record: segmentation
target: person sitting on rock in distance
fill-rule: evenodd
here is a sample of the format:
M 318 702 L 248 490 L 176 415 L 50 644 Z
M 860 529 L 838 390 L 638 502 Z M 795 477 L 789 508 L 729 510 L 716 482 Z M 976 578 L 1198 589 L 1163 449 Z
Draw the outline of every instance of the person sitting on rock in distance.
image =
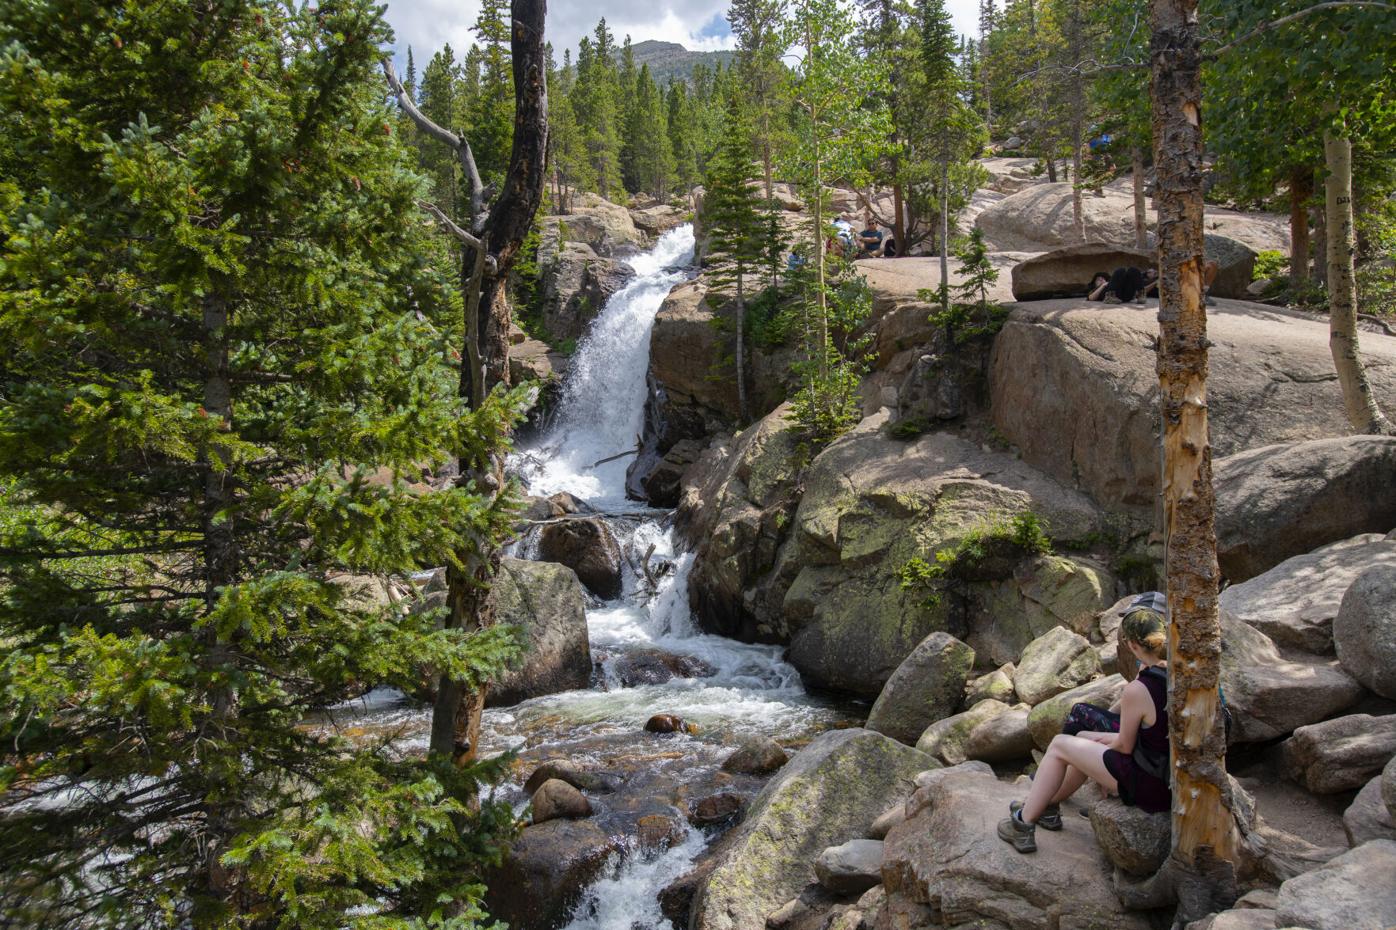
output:
M 865 227 L 859 234 L 859 243 L 861 247 L 860 257 L 876 257 L 880 255 L 883 243 L 883 233 L 875 226 L 870 213 L 865 217 Z
M 1145 270 L 1130 266 L 1118 267 L 1102 284 L 1103 273 L 1095 273 L 1086 300 L 1116 304 L 1134 301 L 1142 305 L 1146 296 L 1157 296 L 1158 273 L 1156 268 L 1151 267 Z
M 1061 830 L 1060 803 L 1081 788 L 1089 777 L 1108 792 L 1118 793 L 1123 802 L 1151 813 L 1169 810 L 1172 797 L 1167 779 L 1169 759 L 1166 660 L 1166 620 L 1156 608 L 1132 605 L 1121 622 L 1121 640 L 1141 663 L 1140 677 L 1126 685 L 1121 700 L 1119 733 L 1084 732 L 1078 735 L 1056 735 L 1041 762 L 1026 800 L 1010 804 L 1010 816 L 998 824 L 997 835 L 1021 853 L 1036 852 L 1035 830 L 1040 823 L 1047 830 Z

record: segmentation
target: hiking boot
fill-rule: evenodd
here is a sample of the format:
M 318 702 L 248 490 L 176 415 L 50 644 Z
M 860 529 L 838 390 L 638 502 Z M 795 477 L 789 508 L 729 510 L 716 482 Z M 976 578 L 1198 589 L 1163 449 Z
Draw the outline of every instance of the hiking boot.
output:
M 1012 845 L 1017 852 L 1025 854 L 1037 851 L 1037 845 L 1035 841 L 1035 825 L 1025 824 L 1016 814 L 1001 821 L 997 828 L 998 837 Z
M 1060 831 L 1063 827 L 1059 805 L 1049 805 L 1034 824 L 1050 831 Z M 1025 802 L 1015 801 L 1010 803 L 1010 813 L 1015 814 L 1022 810 Z
M 1108 304 L 1113 304 L 1118 305 L 1123 303 L 1121 298 L 1113 294 L 1108 294 L 1103 299 L 1103 303 Z

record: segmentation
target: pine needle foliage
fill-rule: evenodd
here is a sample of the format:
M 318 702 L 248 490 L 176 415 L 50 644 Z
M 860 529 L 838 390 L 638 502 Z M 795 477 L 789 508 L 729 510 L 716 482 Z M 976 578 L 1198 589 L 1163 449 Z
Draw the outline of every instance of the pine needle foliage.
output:
M 513 630 L 491 629 L 469 639 L 367 594 L 381 577 L 445 563 L 473 545 L 494 545 L 508 530 L 512 504 L 468 488 L 422 491 L 422 473 L 459 455 L 484 459 L 503 447 L 521 398 L 500 394 L 476 411 L 463 408 L 450 360 L 460 299 L 430 263 L 429 234 L 414 204 L 425 192 L 385 102 L 377 64 L 390 35 L 370 0 L 312 7 L 259 0 L 217 0 L 209 4 L 32 0 L 0 6 L 0 105 L 7 142 L 0 155 L 0 593 L 0 925 L 41 927 L 472 927 L 481 924 L 479 875 L 509 834 L 508 810 L 475 800 L 502 763 L 443 769 L 338 736 L 330 709 L 378 684 L 408 687 L 430 666 L 474 682 L 496 675 L 519 651 Z

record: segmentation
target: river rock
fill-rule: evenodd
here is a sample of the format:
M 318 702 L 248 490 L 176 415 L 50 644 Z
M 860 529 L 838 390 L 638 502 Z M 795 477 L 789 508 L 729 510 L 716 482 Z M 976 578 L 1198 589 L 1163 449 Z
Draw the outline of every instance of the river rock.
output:
M 977 725 L 969 734 L 964 743 L 964 753 L 967 758 L 993 763 L 1006 763 L 1029 758 L 1034 744 L 1028 725 L 1030 705 L 1020 704 Z
M 965 682 L 974 661 L 974 650 L 945 632 L 931 633 L 919 643 L 893 673 L 872 707 L 866 725 L 867 729 L 882 733 L 907 744 L 914 744 L 930 723 L 953 714 L 964 693 Z
M 1096 803 L 1089 810 L 1091 827 L 1106 856 L 1115 866 L 1128 874 L 1136 876 L 1147 876 L 1157 872 L 1169 855 L 1171 843 L 1171 826 L 1169 812 L 1148 813 L 1136 807 L 1123 804 L 1119 799 L 1111 797 Z
M 585 797 L 575 787 L 559 779 L 549 779 L 542 784 L 532 796 L 532 822 L 537 825 L 555 819 L 566 818 L 573 819 L 591 816 L 591 806 Z
M 684 472 L 699 459 L 705 445 L 696 439 L 680 439 L 663 454 L 655 465 L 639 482 L 651 507 L 672 508 L 678 505 L 681 493 L 681 483 Z
M 1061 300 L 1017 305 L 995 340 L 990 367 L 991 417 L 1000 434 L 1020 451 L 1024 462 L 1089 495 L 1102 506 L 1152 522 L 1158 491 L 1157 381 L 1153 343 L 1159 331 L 1155 309 Z M 1219 459 L 1253 447 L 1346 435 L 1341 392 L 1334 375 L 1326 322 L 1273 307 L 1221 299 L 1208 314 L 1211 365 L 1208 386 L 1212 454 Z M 1374 392 L 1380 395 L 1396 394 L 1396 337 L 1364 333 L 1362 346 Z
M 905 803 L 896 803 L 885 811 L 874 820 L 868 831 L 868 838 L 882 840 L 892 828 L 906 819 Z
M 1005 663 L 996 670 L 974 679 L 967 683 L 963 706 L 970 707 L 982 700 L 992 699 L 1005 703 L 1016 703 L 1016 696 L 1013 680 L 1016 669 L 1015 663 Z
M 1334 655 L 1334 622 L 1345 595 L 1356 579 L 1369 569 L 1383 568 L 1389 573 L 1396 572 L 1396 545 L 1375 534 L 1367 534 L 1321 547 L 1313 552 L 1292 557 L 1246 582 L 1229 587 L 1220 595 L 1220 607 L 1241 621 L 1267 634 L 1275 643 L 1317 655 Z M 1388 631 L 1391 658 L 1396 661 L 1396 624 L 1382 621 L 1380 608 L 1370 624 L 1360 625 L 1370 633 L 1353 636 L 1350 642 L 1356 647 L 1358 640 L 1375 644 L 1383 629 Z M 1349 660 L 1343 667 L 1370 687 L 1356 668 L 1369 672 L 1371 665 L 1362 665 L 1362 646 L 1349 650 Z M 1392 696 L 1396 696 L 1396 666 L 1387 666 L 1385 671 L 1393 676 Z M 1394 615 L 1387 609 L 1386 618 Z
M 1366 687 L 1384 697 L 1396 699 L 1396 544 L 1384 539 L 1381 543 L 1383 564 L 1369 567 L 1362 571 L 1345 593 L 1333 624 L 1333 636 L 1338 656 L 1344 668 Z
M 688 221 L 690 215 L 688 211 L 667 203 L 655 202 L 639 207 L 631 207 L 629 211 L 636 228 L 651 238 L 657 238 Z
M 664 683 L 676 678 L 706 678 L 716 674 L 716 669 L 704 660 L 693 656 L 675 654 L 656 648 L 645 648 L 626 651 L 611 664 L 610 673 L 622 688 Z
M 723 761 L 721 768 L 725 772 L 756 775 L 766 775 L 777 770 L 788 762 L 789 757 L 785 751 L 773 738 L 765 737 L 747 740 Z
M 598 793 L 608 793 L 614 791 L 619 787 L 620 779 L 614 774 L 590 771 L 567 759 L 546 760 L 536 767 L 524 784 L 524 791 L 531 796 L 548 780 L 560 780 L 578 789 Z
M 1257 576 L 1289 558 L 1307 553 L 1327 544 L 1369 533 L 1385 533 L 1396 526 L 1396 483 L 1390 479 L 1396 471 L 1396 437 L 1360 435 L 1269 445 L 1218 458 L 1213 465 L 1216 498 L 1218 555 L 1221 571 L 1234 583 Z
M 688 733 L 692 731 L 690 725 L 677 715 L 669 714 L 657 714 L 650 717 L 646 722 L 643 728 L 645 732 L 657 734 Z
M 491 917 L 521 930 L 555 930 L 565 924 L 571 911 L 589 884 L 598 876 L 617 846 L 599 827 L 590 821 L 558 819 L 525 828 L 507 851 L 502 864 L 483 876 L 486 887 L 485 903 Z
M 1122 676 L 1115 674 L 1080 686 L 1057 695 L 1035 706 L 1029 714 L 1028 725 L 1034 743 L 1040 750 L 1045 751 L 1053 738 L 1060 733 L 1071 708 L 1077 703 L 1086 703 L 1107 710 L 1120 698 L 1126 683 Z
M 1358 846 L 1372 839 L 1383 839 L 1396 840 L 1396 825 L 1382 798 L 1382 775 L 1374 777 L 1362 788 L 1343 814 L 1344 829 L 1350 846 Z
M 752 802 L 743 823 L 732 830 L 732 844 L 707 879 L 694 903 L 692 930 L 762 930 L 767 916 L 815 880 L 813 861 L 827 847 L 863 836 L 891 797 L 907 794 L 916 773 L 934 764 L 927 756 L 877 733 L 859 728 L 827 732 L 818 736 L 773 777 Z
M 1366 714 L 1355 714 L 1296 729 L 1291 737 L 1282 744 L 1285 774 L 1316 794 L 1331 794 L 1359 789 L 1380 772 L 1396 752 L 1396 714 L 1377 717 Z
M 917 749 L 949 765 L 958 765 L 967 761 L 966 744 L 970 735 L 977 727 L 994 717 L 1009 711 L 1009 705 L 1000 701 L 986 698 L 963 712 L 943 719 L 931 724 L 921 735 L 916 744 Z
M 560 563 L 573 569 L 583 584 L 596 595 L 608 600 L 619 597 L 622 592 L 622 557 L 619 545 L 610 529 L 600 518 L 580 517 L 564 520 L 544 526 L 539 537 L 539 561 Z
M 648 814 L 638 818 L 636 823 L 637 827 L 636 839 L 641 850 L 647 853 L 662 852 L 683 841 L 687 833 L 687 827 L 678 818 L 661 814 Z
M 1089 641 L 1083 636 L 1063 627 L 1056 627 L 1031 642 L 1023 651 L 1014 676 L 1014 688 L 1018 696 L 1029 705 L 1035 705 L 1051 697 L 1092 680 L 1101 673 L 1099 658 Z
M 691 805 L 688 821 L 695 826 L 705 828 L 726 824 L 738 816 L 744 806 L 741 796 L 728 792 L 723 792 L 699 799 Z
M 859 894 L 881 883 L 881 870 L 883 843 L 878 840 L 864 839 L 853 839 L 839 845 L 826 848 L 815 860 L 814 868 L 817 879 L 824 888 L 838 895 L 848 895 Z
M 509 706 L 534 697 L 589 687 L 591 672 L 591 658 L 585 612 L 585 596 L 575 573 L 565 566 L 510 558 L 504 558 L 492 587 L 497 623 L 520 627 L 527 645 L 521 664 L 493 681 L 486 694 L 486 705 L 490 707 Z M 444 605 L 444 591 L 439 595 Z
M 1066 816 L 1062 832 L 1038 834 L 1040 852 L 1023 856 L 995 835 L 997 823 L 1007 815 L 1009 802 L 1024 798 L 1028 783 L 1004 784 L 991 773 L 959 767 L 945 771 L 917 792 L 926 796 L 916 816 L 891 830 L 884 845 L 882 875 L 888 911 L 921 921 L 910 926 L 1047 928 L 1060 927 L 1143 930 L 1151 926 L 1148 915 L 1126 911 L 1115 892 L 1111 879 L 1113 870 L 1084 819 Z
M 1156 264 L 1156 254 L 1127 247 L 1098 242 L 1089 242 L 1055 249 L 1028 259 L 1014 266 L 1012 273 L 1012 292 L 1014 301 L 1031 301 L 1056 298 L 1084 298 L 1089 291 L 1093 275 L 1100 272 L 1110 275 L 1117 267 L 1130 266 L 1146 269 Z
M 1396 924 L 1396 883 L 1391 877 L 1396 874 L 1396 842 L 1378 839 L 1365 843 L 1312 871 L 1287 880 L 1281 886 L 1277 899 L 1275 927 L 1302 927 L 1311 930 L 1384 930 Z
M 1233 716 L 1232 743 L 1264 742 L 1286 736 L 1300 727 L 1324 720 L 1351 707 L 1361 699 L 1364 692 L 1360 684 L 1341 668 L 1336 660 L 1284 658 L 1268 636 L 1239 621 L 1223 609 L 1221 613 L 1222 635 L 1222 685 Z

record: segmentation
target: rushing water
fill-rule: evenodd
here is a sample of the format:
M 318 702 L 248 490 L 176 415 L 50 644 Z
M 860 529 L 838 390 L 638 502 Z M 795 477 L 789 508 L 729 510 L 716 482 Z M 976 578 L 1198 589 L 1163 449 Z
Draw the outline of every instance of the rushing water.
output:
M 607 520 L 633 564 L 649 556 L 660 575 L 652 590 L 644 574 L 628 564 L 622 597 L 588 605 L 589 640 L 602 672 L 595 688 L 545 696 L 483 714 L 482 751 L 518 750 L 528 760 L 563 757 L 603 771 L 619 771 L 641 784 L 693 785 L 711 776 L 739 738 L 760 735 L 788 742 L 811 736 L 843 719 L 838 709 L 808 696 L 778 647 L 743 644 L 697 631 L 686 597 L 692 555 L 679 550 L 668 520 L 625 498 L 625 474 L 630 457 L 596 465 L 603 459 L 634 448 L 643 423 L 650 338 L 656 312 L 672 287 L 693 275 L 693 229 L 685 225 L 664 235 L 652 250 L 629 260 L 637 275 L 605 305 L 571 361 L 557 414 L 548 431 L 514 455 L 511 465 L 535 495 L 569 492 L 606 514 L 627 516 Z M 687 869 L 707 844 L 703 833 L 695 830 L 666 850 L 642 852 L 631 845 L 581 899 L 567 930 L 670 930 L 654 896 Z M 616 661 L 632 650 L 655 648 L 704 662 L 711 675 L 632 687 L 623 687 L 613 671 Z M 403 749 L 425 749 L 428 712 L 391 694 L 374 693 L 356 716 L 362 725 L 397 728 Z M 646 720 L 655 713 L 677 714 L 696 727 L 697 733 L 657 739 L 641 731 Z M 532 765 L 524 764 L 504 795 L 521 811 L 528 801 L 520 786 Z

